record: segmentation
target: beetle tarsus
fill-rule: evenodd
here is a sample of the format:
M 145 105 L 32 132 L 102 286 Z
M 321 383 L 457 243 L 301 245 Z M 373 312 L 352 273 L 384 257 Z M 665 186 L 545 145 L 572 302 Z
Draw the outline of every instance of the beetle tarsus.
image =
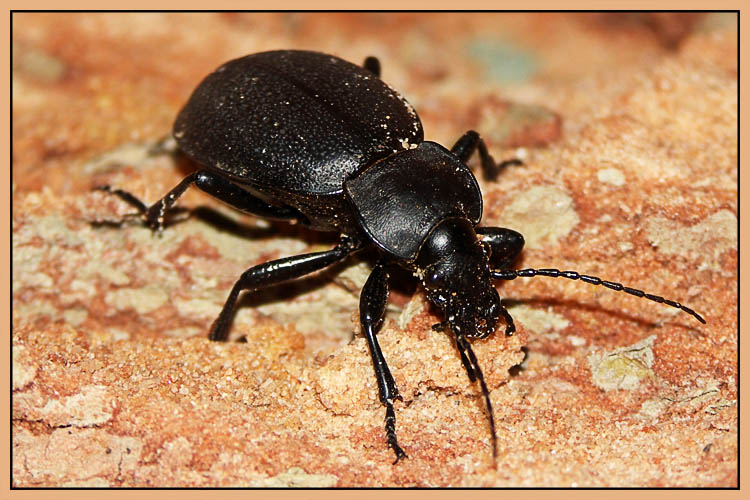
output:
M 121 189 L 114 188 L 108 185 L 101 185 L 93 188 L 94 190 L 103 191 L 116 196 L 128 204 L 136 208 L 137 212 L 124 214 L 117 223 L 119 225 L 126 221 L 137 219 L 145 221 L 148 208 L 142 201 L 130 193 Z
M 207 170 L 202 170 L 190 174 L 183 179 L 162 198 L 150 206 L 145 205 L 142 201 L 127 191 L 106 186 L 100 186 L 94 189 L 102 190 L 117 196 L 136 208 L 139 213 L 134 215 L 140 216 L 148 227 L 161 234 L 164 228 L 166 220 L 178 199 L 188 188 L 192 184 L 207 193 L 240 211 L 255 216 L 270 219 L 291 221 L 296 220 L 306 222 L 306 218 L 296 210 L 288 207 L 280 207 L 272 205 L 254 196 L 243 188 L 219 175 Z
M 103 185 L 92 188 L 95 190 L 103 191 L 118 197 L 138 210 L 138 215 L 142 215 L 146 212 L 147 206 L 139 199 L 130 193 L 121 189 L 114 188 L 108 185 Z
M 94 189 L 105 191 L 120 198 L 138 210 L 138 214 L 147 226 L 161 235 L 167 213 L 179 197 L 195 179 L 197 173 L 192 173 L 184 179 L 164 197 L 149 207 L 136 197 L 130 193 L 121 189 L 113 188 L 109 186 L 100 186 Z
M 392 402 L 391 400 L 386 400 L 386 412 L 385 423 L 386 439 L 388 444 L 397 456 L 393 463 L 394 465 L 400 461 L 401 459 L 408 458 L 407 454 L 403 450 L 398 444 L 395 429 L 395 414 Z
M 488 151 L 485 142 L 476 131 L 470 130 L 465 133 L 454 145 L 451 150 L 462 162 L 466 163 L 473 153 L 478 149 L 480 157 L 484 180 L 495 181 L 505 167 L 515 165 L 523 165 L 519 159 L 514 159 L 506 160 L 497 164 Z

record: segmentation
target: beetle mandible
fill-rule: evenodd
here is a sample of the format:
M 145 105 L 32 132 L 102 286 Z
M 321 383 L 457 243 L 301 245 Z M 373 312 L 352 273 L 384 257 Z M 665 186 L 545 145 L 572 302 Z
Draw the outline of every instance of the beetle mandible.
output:
M 360 323 L 371 353 L 380 399 L 386 408 L 384 434 L 398 461 L 407 455 L 398 444 L 393 402 L 401 397 L 377 340 L 377 332 L 383 321 L 388 294 L 388 266 L 398 264 L 420 280 L 428 299 L 445 317 L 435 328 L 452 332 L 461 361 L 472 383 L 478 379 L 487 409 L 495 457 L 497 436 L 489 393 L 469 340 L 490 336 L 502 316 L 507 336 L 516 328 L 492 281 L 538 276 L 562 277 L 621 291 L 680 309 L 705 323 L 699 314 L 680 303 L 595 277 L 553 269 L 509 269 L 525 244 L 521 234 L 508 228 L 478 226 L 482 215 L 482 197 L 477 181 L 465 162 L 478 150 L 484 177 L 493 180 L 506 165 L 520 162 L 512 160 L 496 164 L 476 131 L 467 131 L 449 150 L 434 142 L 424 141 L 421 121 L 409 102 L 380 79 L 380 63 L 369 56 L 361 67 L 330 55 L 310 51 L 282 50 L 253 54 L 227 62 L 201 82 L 175 120 L 173 134 L 180 150 L 200 165 L 200 169 L 185 178 L 163 198 L 149 207 L 128 192 L 105 185 L 98 188 L 118 196 L 139 209 L 137 214 L 154 230 L 162 231 L 166 213 L 191 184 L 240 211 L 259 217 L 299 223 L 314 230 L 340 232 L 340 242 L 330 250 L 282 258 L 249 268 L 238 278 L 210 332 L 210 340 L 226 341 L 239 294 L 298 278 L 340 261 L 366 247 L 375 247 L 380 255 L 360 294 Z

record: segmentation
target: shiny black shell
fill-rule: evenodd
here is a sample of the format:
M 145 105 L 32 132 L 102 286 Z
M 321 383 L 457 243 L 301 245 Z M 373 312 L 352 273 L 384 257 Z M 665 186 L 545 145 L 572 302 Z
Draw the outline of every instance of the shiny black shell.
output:
M 351 202 L 356 208 L 361 226 L 372 241 L 389 253 L 404 261 L 413 261 L 430 230 L 443 220 L 454 217 L 465 218 L 475 225 L 480 221 L 482 213 L 482 197 L 477 181 L 469 169 L 453 154 L 437 143 L 425 141 L 416 148 L 393 155 L 375 164 L 345 183 L 345 191 Z
M 176 119 L 173 132 L 180 149 L 195 161 L 273 205 L 298 210 L 302 223 L 316 230 L 335 231 L 368 239 L 409 267 L 432 228 L 448 217 L 463 217 L 477 225 L 482 213 L 482 196 L 473 174 L 454 154 L 436 143 L 423 141 L 423 130 L 418 115 L 407 101 L 370 71 L 334 56 L 308 51 L 274 51 L 250 55 L 225 63 L 200 83 Z
M 303 195 L 330 195 L 342 191 L 343 182 L 361 169 L 390 154 L 407 149 L 423 141 L 423 127 L 413 108 L 394 90 L 366 69 L 330 55 L 315 52 L 283 50 L 253 54 L 227 62 L 200 83 L 176 119 L 173 133 L 181 150 L 199 163 L 241 184 L 249 185 L 259 193 L 273 192 L 276 200 L 286 192 Z

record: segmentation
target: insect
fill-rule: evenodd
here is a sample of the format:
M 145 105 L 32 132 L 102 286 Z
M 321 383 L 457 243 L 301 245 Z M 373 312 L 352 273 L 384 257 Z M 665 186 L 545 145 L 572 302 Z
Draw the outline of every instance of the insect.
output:
M 680 303 L 595 277 L 553 269 L 510 269 L 524 245 L 523 235 L 511 229 L 479 226 L 483 200 L 477 181 L 465 162 L 478 150 L 483 174 L 491 179 L 517 160 L 495 163 L 478 133 L 469 130 L 449 149 L 424 139 L 421 121 L 409 102 L 380 79 L 380 63 L 369 56 L 361 67 L 330 55 L 307 51 L 282 50 L 254 54 L 227 62 L 201 82 L 176 118 L 173 131 L 179 149 L 201 166 L 150 207 L 128 192 L 108 186 L 98 187 L 123 199 L 138 209 L 137 216 L 155 231 L 163 231 L 165 215 L 191 184 L 240 211 L 260 217 L 299 223 L 312 229 L 340 233 L 340 241 L 329 250 L 282 258 L 248 268 L 237 280 L 210 331 L 210 340 L 226 341 L 239 294 L 298 278 L 332 265 L 365 248 L 374 246 L 380 255 L 360 294 L 360 325 L 369 347 L 381 402 L 385 407 L 385 436 L 398 461 L 407 456 L 397 441 L 394 401 L 401 398 L 376 335 L 383 321 L 388 294 L 389 266 L 402 266 L 420 280 L 429 301 L 443 314 L 444 320 L 433 328 L 451 332 L 469 380 L 479 382 L 489 416 L 494 456 L 498 447 L 490 395 L 469 340 L 492 335 L 502 317 L 506 336 L 515 333 L 514 320 L 502 303 L 493 281 L 538 276 L 561 277 L 610 288 L 680 309 L 705 323 L 699 314 Z

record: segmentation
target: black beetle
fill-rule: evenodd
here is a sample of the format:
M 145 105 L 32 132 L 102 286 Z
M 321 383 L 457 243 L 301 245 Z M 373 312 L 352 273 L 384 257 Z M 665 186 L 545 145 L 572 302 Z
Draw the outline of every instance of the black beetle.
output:
M 496 433 L 489 393 L 468 339 L 485 337 L 493 333 L 502 315 L 507 336 L 515 331 L 513 319 L 502 304 L 492 280 L 539 276 L 562 277 L 599 285 L 681 309 L 706 323 L 695 311 L 676 302 L 595 277 L 553 269 L 508 269 L 525 245 L 522 235 L 510 229 L 477 226 L 482 217 L 482 196 L 475 178 L 465 163 L 478 148 L 484 175 L 491 179 L 516 159 L 496 165 L 476 131 L 466 132 L 449 151 L 437 143 L 424 141 L 421 121 L 409 102 L 381 80 L 379 60 L 369 56 L 361 67 L 330 55 L 307 51 L 284 50 L 254 54 L 227 62 L 200 83 L 176 119 L 173 134 L 181 151 L 202 166 L 149 208 L 128 192 L 106 186 L 98 187 L 130 202 L 152 229 L 162 231 L 166 213 L 191 183 L 238 210 L 257 216 L 300 223 L 314 230 L 341 232 L 340 242 L 330 250 L 283 258 L 248 268 L 236 282 L 210 332 L 210 340 L 226 340 L 239 292 L 256 290 L 320 270 L 372 244 L 381 254 L 360 295 L 360 322 L 371 353 L 381 401 L 386 407 L 385 426 L 387 442 L 396 454 L 396 462 L 407 456 L 397 442 L 393 401 L 400 397 L 377 340 L 377 331 L 383 320 L 388 293 L 388 265 L 395 263 L 412 272 L 421 281 L 429 301 L 445 315 L 436 329 L 448 327 L 454 336 L 460 357 L 471 381 L 479 380 L 489 416 L 495 455 Z

